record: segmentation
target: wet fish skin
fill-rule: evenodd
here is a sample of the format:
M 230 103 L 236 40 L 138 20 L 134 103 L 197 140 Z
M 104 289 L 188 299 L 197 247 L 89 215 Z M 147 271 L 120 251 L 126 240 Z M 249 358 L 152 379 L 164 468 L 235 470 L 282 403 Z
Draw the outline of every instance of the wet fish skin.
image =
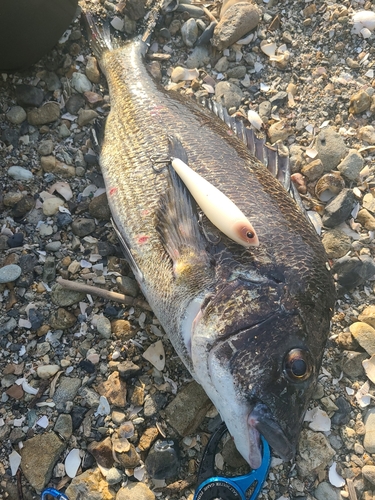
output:
M 135 41 L 113 51 L 98 51 L 101 66 L 108 82 L 111 99 L 111 110 L 107 120 L 100 161 L 112 214 L 143 292 L 183 362 L 205 389 L 226 422 L 240 452 L 254 468 L 259 463 L 257 428 L 264 433 L 276 452 L 286 459 L 292 458 L 305 411 L 313 391 L 320 366 L 334 304 L 334 286 L 326 262 L 325 252 L 314 231 L 280 184 L 219 119 L 195 103 L 173 92 L 168 93 L 151 78 L 143 63 L 141 42 Z M 171 196 L 167 201 L 164 194 L 172 189 L 168 170 L 157 174 L 152 164 L 169 157 L 168 137 L 172 135 L 178 136 L 194 169 L 236 203 L 254 227 L 259 238 L 260 247 L 245 249 L 222 235 L 204 218 L 204 228 L 221 242 L 210 244 L 203 236 L 183 209 L 188 203 L 184 194 L 175 202 L 183 207 L 178 212 Z M 287 354 L 295 348 L 306 354 L 307 380 L 291 379 L 286 370 Z

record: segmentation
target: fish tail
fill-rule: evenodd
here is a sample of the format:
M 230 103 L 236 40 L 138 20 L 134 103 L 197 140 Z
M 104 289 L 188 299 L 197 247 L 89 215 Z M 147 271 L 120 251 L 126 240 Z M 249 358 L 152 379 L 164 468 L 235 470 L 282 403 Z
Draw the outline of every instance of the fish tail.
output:
M 115 48 L 111 38 L 109 24 L 105 23 L 100 27 L 93 17 L 92 13 L 88 11 L 83 11 L 83 18 L 86 26 L 89 39 L 90 45 L 94 54 L 100 62 L 105 52 L 112 50 Z

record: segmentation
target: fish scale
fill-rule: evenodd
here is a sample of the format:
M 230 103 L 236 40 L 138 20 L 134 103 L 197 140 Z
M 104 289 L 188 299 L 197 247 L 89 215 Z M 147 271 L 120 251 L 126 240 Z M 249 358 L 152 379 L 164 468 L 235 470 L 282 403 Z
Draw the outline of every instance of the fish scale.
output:
M 199 104 L 175 92 L 167 92 L 148 74 L 142 57 L 143 43 L 135 40 L 111 51 L 94 26 L 93 47 L 108 82 L 112 107 L 106 125 L 100 160 L 112 215 L 141 288 L 181 359 L 207 393 L 225 421 L 239 451 L 254 469 L 260 464 L 259 431 L 282 458 L 289 459 L 294 455 L 304 414 L 315 387 L 334 305 L 334 288 L 323 247 L 313 228 L 284 188 L 221 120 Z M 180 142 L 190 167 L 232 200 L 254 227 L 259 239 L 259 247 L 244 248 L 228 238 L 203 217 L 203 226 L 217 243 L 209 242 L 200 230 L 190 195 L 174 178 L 168 168 L 171 136 Z M 166 164 L 158 174 L 153 163 L 157 159 Z

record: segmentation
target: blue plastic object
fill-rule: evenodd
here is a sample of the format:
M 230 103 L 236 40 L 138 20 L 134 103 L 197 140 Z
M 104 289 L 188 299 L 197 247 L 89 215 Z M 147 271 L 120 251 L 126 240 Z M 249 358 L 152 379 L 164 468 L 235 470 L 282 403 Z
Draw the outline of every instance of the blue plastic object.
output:
M 59 491 L 53 488 L 46 488 L 42 493 L 41 500 L 48 500 L 47 497 L 50 496 L 56 499 L 61 500 L 69 500 L 67 496 Z
M 261 435 L 262 449 L 262 461 L 260 467 L 253 470 L 248 474 L 235 477 L 224 477 L 214 475 L 214 458 L 219 441 L 227 430 L 225 424 L 222 424 L 212 436 L 205 450 L 198 475 L 199 484 L 194 496 L 194 500 L 213 500 L 218 498 L 226 500 L 256 500 L 263 486 L 268 474 L 271 460 L 271 455 L 269 446 L 266 440 Z

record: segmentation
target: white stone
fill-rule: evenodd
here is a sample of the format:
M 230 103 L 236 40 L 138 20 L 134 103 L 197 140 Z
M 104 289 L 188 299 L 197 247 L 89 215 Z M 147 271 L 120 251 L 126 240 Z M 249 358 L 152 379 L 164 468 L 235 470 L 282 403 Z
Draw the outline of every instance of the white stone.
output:
M 33 179 L 34 175 L 28 170 L 22 167 L 18 166 L 13 166 L 8 169 L 8 175 L 14 179 L 16 180 L 25 181 L 29 181 L 29 180 Z
M 148 361 L 160 371 L 164 370 L 165 364 L 165 353 L 163 345 L 161 339 L 155 343 L 150 345 L 147 350 L 143 353 L 143 357 Z
M 42 379 L 48 379 L 55 375 L 59 370 L 60 369 L 59 365 L 42 365 L 37 368 L 37 375 Z

